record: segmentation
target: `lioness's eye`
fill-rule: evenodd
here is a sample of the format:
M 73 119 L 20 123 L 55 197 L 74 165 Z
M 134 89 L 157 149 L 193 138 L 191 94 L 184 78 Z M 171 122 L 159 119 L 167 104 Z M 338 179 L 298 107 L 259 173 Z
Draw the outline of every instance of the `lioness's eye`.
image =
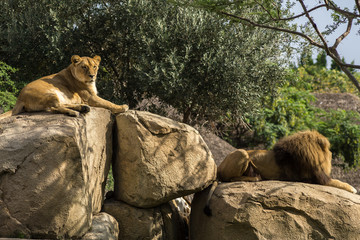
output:
M 92 67 L 95 69 L 98 67 L 96 66 Z
M 87 69 L 87 66 L 82 66 L 83 69 Z

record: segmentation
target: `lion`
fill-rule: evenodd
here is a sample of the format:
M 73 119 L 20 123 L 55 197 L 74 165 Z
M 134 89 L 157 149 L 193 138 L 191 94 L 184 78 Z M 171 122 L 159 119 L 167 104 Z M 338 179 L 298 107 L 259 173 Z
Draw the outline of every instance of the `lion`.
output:
M 43 77 L 28 84 L 21 90 L 16 103 L 12 110 L 0 115 L 0 119 L 18 114 L 22 112 L 32 112 L 45 111 L 55 113 L 60 113 L 75 117 L 78 117 L 82 113 L 86 113 L 90 111 L 90 106 L 104 108 L 110 110 L 115 114 L 124 112 L 128 110 L 128 105 L 117 105 L 112 103 L 97 96 L 97 89 L 95 83 L 99 66 L 101 59 L 100 55 L 92 58 L 88 57 L 81 57 L 74 54 L 71 58 L 71 64 L 66 68 L 55 74 Z
M 330 150 L 330 143 L 327 138 L 316 131 L 302 131 L 280 139 L 274 146 L 272 150 L 250 150 L 238 149 L 230 153 L 219 165 L 217 174 L 218 180 L 223 182 L 242 181 L 277 180 L 286 181 L 290 181 L 317 184 L 334 187 L 345 190 L 352 193 L 357 193 L 356 189 L 350 185 L 339 180 L 330 178 L 331 168 L 331 164 L 332 154 Z M 212 194 L 217 186 L 217 181 L 210 189 L 210 191 L 204 211 L 207 215 L 211 215 L 211 211 L 209 207 L 209 202 Z

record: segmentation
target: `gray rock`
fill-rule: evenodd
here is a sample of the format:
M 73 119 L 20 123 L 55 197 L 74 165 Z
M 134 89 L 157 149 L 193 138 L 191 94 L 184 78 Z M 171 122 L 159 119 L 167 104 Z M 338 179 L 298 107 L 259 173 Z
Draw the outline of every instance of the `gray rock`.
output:
M 112 150 L 112 130 L 113 120 L 109 111 L 104 109 L 92 108 L 90 112 L 77 118 L 56 114 L 39 113 L 29 114 L 23 114 L 0 120 L 0 237 L 14 237 L 18 236 L 38 238 L 73 237 L 80 237 L 87 232 L 91 224 L 92 214 L 100 212 L 103 199 L 104 185 L 110 165 Z
M 208 193 L 208 190 L 196 194 L 192 204 L 192 210 L 190 218 L 190 231 L 192 240 L 213 240 L 221 239 L 225 240 L 242 239 L 246 240 L 263 239 L 359 239 L 360 233 L 360 196 L 340 189 L 319 185 L 289 182 L 271 181 L 261 182 L 243 182 L 223 183 L 219 184 L 212 197 L 210 203 L 213 215 L 210 217 L 205 215 L 203 211 Z
M 112 199 L 108 199 L 104 201 L 103 211 L 115 217 L 119 224 L 119 239 L 134 240 L 138 239 L 179 240 L 185 239 L 187 232 L 187 224 L 175 207 L 172 202 L 166 203 L 154 208 L 140 208 L 134 207 L 123 202 Z
M 116 119 L 117 125 L 118 151 L 113 170 L 115 183 L 114 189 L 115 193 L 115 198 L 137 207 L 154 207 L 167 202 L 178 197 L 187 195 L 201 190 L 207 187 L 216 177 L 216 165 L 209 149 L 199 134 L 197 130 L 185 124 L 179 123 L 170 119 L 146 112 L 136 111 L 129 111 L 123 114 L 118 115 Z

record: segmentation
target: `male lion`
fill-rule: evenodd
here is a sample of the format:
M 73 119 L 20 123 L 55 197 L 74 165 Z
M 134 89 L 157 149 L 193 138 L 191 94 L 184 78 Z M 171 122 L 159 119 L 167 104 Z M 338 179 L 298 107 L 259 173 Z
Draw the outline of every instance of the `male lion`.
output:
M 128 110 L 128 105 L 117 105 L 112 103 L 97 96 L 97 91 L 95 83 L 99 64 L 101 60 L 100 56 L 96 56 L 92 58 L 88 57 L 81 57 L 75 54 L 71 59 L 72 64 L 58 73 L 41 78 L 30 83 L 21 90 L 14 108 L 10 111 L 0 115 L 0 119 L 24 112 L 48 111 L 49 112 L 66 114 L 70 116 L 79 116 L 79 113 L 84 113 L 89 112 L 90 108 L 89 106 L 100 107 L 111 110 L 113 114 L 124 112 Z
M 301 182 L 330 186 L 346 190 L 353 193 L 358 192 L 355 188 L 348 184 L 336 179 L 330 178 L 332 153 L 330 151 L 330 144 L 327 138 L 316 131 L 303 131 L 281 139 L 275 144 L 272 150 L 250 150 L 248 151 L 241 149 L 236 150 L 228 155 L 221 163 L 218 168 L 218 180 L 226 182 L 231 181 L 250 181 L 271 180 L 277 180 Z M 210 190 L 210 191 L 204 211 L 207 215 L 211 215 L 211 211 L 209 207 L 209 202 L 212 194 L 217 186 L 217 181 Z

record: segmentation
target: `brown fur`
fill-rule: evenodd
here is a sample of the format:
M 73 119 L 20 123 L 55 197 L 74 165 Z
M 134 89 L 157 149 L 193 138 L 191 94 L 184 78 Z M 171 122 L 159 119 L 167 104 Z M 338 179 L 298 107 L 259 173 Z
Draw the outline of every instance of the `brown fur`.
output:
M 252 150 L 248 151 L 239 149 L 229 154 L 223 161 L 218 168 L 218 177 L 220 181 L 258 181 L 262 179 L 267 180 L 277 180 L 303 182 L 331 186 L 346 190 L 356 194 L 356 189 L 348 184 L 330 177 L 331 169 L 331 161 L 332 155 L 330 151 L 330 144 L 327 138 L 315 131 L 304 131 L 284 138 L 278 141 L 271 151 L 263 150 Z M 249 176 L 248 171 L 256 172 L 257 176 Z
M 73 116 L 79 116 L 79 112 L 87 113 L 90 109 L 89 106 L 100 107 L 111 110 L 114 114 L 123 112 L 128 109 L 128 105 L 117 105 L 112 103 L 97 96 L 97 91 L 95 83 L 99 65 L 101 59 L 98 55 L 93 58 L 74 55 L 71 59 L 71 64 L 65 69 L 56 74 L 43 77 L 30 83 L 24 87 L 20 93 L 14 108 L 10 111 L 1 115 L 0 114 L 0 119 L 24 112 L 46 111 L 56 113 L 61 113 Z

